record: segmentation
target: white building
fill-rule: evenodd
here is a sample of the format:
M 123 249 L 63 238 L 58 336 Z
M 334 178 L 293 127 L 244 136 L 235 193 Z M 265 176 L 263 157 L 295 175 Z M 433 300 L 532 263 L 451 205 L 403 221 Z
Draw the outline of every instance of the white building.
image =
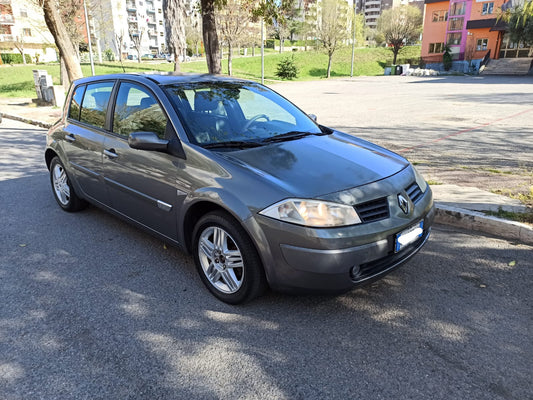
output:
M 23 53 L 31 56 L 33 61 L 46 62 L 57 61 L 57 54 L 53 37 L 46 26 L 42 10 L 32 0 L 0 0 L 0 51 L 4 53 L 15 53 L 20 54 L 20 49 L 22 49 Z
M 165 29 L 162 6 L 162 0 L 93 0 L 90 7 L 92 36 L 96 41 L 96 46 L 103 50 L 111 49 L 117 58 L 120 54 L 123 58 L 132 57 L 137 57 L 137 50 L 134 42 L 140 39 L 140 55 L 166 53 Z

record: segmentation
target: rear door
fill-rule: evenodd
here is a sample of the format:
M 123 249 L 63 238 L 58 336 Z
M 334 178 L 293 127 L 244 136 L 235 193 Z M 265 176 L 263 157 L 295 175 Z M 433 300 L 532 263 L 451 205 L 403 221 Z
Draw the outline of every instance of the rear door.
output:
M 102 158 L 106 133 L 105 128 L 109 101 L 115 81 L 105 81 L 85 85 L 81 85 L 75 88 L 69 110 L 68 123 L 64 129 L 65 133 L 65 151 L 69 165 L 69 170 L 73 172 L 85 196 L 89 197 L 103 204 L 109 205 L 109 198 L 104 184 Z
M 118 89 L 113 117 L 112 134 L 108 135 L 104 144 L 104 174 L 110 195 L 112 207 L 117 211 L 135 221 L 163 235 L 175 240 L 177 235 L 177 203 L 176 180 L 177 171 L 183 161 L 179 158 L 163 152 L 141 150 L 129 148 L 128 141 L 129 133 L 143 131 L 155 132 L 160 138 L 170 139 L 167 132 L 174 132 L 167 129 L 167 116 L 154 95 L 149 89 L 137 83 L 122 81 Z

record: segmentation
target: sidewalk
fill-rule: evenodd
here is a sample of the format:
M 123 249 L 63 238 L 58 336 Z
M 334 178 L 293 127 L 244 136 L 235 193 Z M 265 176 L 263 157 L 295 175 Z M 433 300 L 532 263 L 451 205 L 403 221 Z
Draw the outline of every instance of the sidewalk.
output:
M 529 210 L 518 200 L 484 191 L 474 187 L 465 187 L 454 185 L 436 185 L 432 187 L 436 209 L 436 223 L 455 226 L 464 229 L 485 233 L 510 240 L 514 240 L 533 245 L 533 227 L 529 225 L 502 219 L 486 215 L 484 211 L 498 212 L 499 209 L 517 213 L 525 213 Z M 4 117 L 17 120 L 45 128 L 49 127 L 61 117 L 62 110 L 57 107 L 38 107 L 32 103 L 31 99 L 11 98 L 0 98 L 0 112 Z

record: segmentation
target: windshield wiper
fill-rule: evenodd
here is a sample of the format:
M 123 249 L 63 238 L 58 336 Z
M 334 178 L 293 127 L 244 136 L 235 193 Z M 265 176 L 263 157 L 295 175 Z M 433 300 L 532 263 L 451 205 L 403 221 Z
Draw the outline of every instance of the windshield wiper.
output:
M 209 143 L 202 146 L 202 147 L 210 149 L 215 148 L 250 148 L 262 146 L 262 143 L 251 141 L 227 141 L 225 142 L 221 142 Z
M 313 135 L 317 135 L 314 133 L 299 131 L 291 131 L 285 133 L 273 136 L 262 140 L 262 142 L 267 143 L 278 142 L 298 139 L 306 136 Z

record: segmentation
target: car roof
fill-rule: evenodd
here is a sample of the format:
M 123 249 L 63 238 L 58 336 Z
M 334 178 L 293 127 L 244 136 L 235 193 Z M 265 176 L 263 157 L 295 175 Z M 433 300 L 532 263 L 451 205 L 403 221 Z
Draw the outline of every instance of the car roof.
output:
M 116 79 L 126 79 L 143 81 L 144 79 L 154 82 L 159 85 L 167 85 L 183 83 L 201 82 L 226 83 L 255 83 L 253 81 L 217 75 L 191 73 L 185 74 L 168 72 L 170 73 L 162 72 L 158 73 L 154 72 L 148 73 L 125 73 L 101 75 L 81 78 L 75 81 L 75 84 L 88 83 L 96 81 Z

